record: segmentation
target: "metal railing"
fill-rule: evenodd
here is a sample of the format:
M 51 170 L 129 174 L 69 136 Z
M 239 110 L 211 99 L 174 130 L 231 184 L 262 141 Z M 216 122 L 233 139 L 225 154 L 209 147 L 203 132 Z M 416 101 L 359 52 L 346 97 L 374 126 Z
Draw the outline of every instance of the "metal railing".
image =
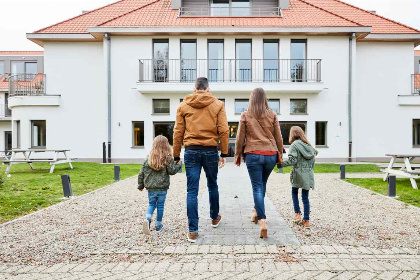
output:
M 152 59 L 139 59 L 139 82 L 186 82 L 190 83 L 194 82 L 197 77 L 207 77 L 210 82 L 321 82 L 321 59 L 308 59 L 304 60 L 294 59 L 199 59 L 195 60 L 191 59 L 170 59 L 166 60 Z
M 411 84 L 412 90 L 412 94 L 419 94 L 420 96 L 420 74 L 412 74 L 412 80 Z
M 241 17 L 248 16 L 252 17 L 265 16 L 281 16 L 280 7 L 264 7 L 256 6 L 254 7 L 199 7 L 201 8 L 195 7 L 181 7 L 179 13 L 180 16 L 213 16 L 217 17 L 230 16 L 236 16 Z
M 9 78 L 9 96 L 31 96 L 46 95 L 46 74 L 11 74 Z

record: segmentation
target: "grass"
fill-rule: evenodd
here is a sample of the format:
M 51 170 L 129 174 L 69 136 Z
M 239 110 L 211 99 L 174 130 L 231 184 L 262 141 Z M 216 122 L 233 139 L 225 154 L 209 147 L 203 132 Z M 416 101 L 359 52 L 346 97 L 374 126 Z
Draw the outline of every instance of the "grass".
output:
M 50 164 L 46 163 L 38 163 L 34 164 L 34 170 L 30 169 L 29 165 L 25 164 L 14 165 L 10 173 L 10 177 L 3 175 L 4 183 L 0 185 L 0 223 L 2 223 L 52 205 L 61 201 L 63 196 L 62 184 L 60 176 L 66 174 L 70 175 L 72 190 L 74 196 L 79 196 L 110 184 L 114 182 L 114 165 L 110 164 L 104 164 L 80 162 L 75 162 L 73 165 L 73 170 L 66 164 L 57 165 L 53 174 L 49 173 Z M 133 176 L 138 173 L 140 169 L 140 164 L 120 164 L 120 180 Z M 6 166 L 5 164 L 0 170 L 0 174 L 4 173 Z
M 420 190 L 413 189 L 409 179 L 405 178 L 397 178 L 396 190 L 398 198 L 396 199 L 408 204 L 410 204 L 415 206 L 420 207 Z M 385 182 L 380 178 L 359 178 L 355 179 L 346 179 L 345 181 L 383 195 L 387 195 L 387 182 Z M 420 180 L 416 180 L 419 185 Z
M 380 172 L 380 169 L 374 164 L 346 164 L 346 172 L 349 173 L 362 173 L 366 172 L 370 173 L 375 172 Z M 340 171 L 340 164 L 325 164 L 319 163 L 321 164 L 315 164 L 314 173 L 339 173 Z M 290 173 L 291 169 L 291 167 L 285 167 L 283 170 L 284 173 Z M 278 168 L 276 166 L 273 171 L 278 172 Z

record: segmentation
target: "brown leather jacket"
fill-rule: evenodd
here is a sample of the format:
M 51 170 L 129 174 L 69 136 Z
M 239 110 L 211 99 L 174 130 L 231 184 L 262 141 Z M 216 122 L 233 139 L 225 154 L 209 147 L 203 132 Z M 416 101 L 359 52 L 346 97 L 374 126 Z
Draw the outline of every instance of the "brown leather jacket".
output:
M 182 144 L 186 147 L 194 145 L 203 146 L 217 147 L 220 138 L 222 156 L 226 156 L 228 152 L 229 130 L 225 108 L 223 102 L 219 100 L 209 92 L 199 91 L 187 96 L 179 106 L 177 111 L 176 122 L 174 129 L 173 146 L 173 152 L 174 158 L 179 158 Z
M 269 113 L 262 117 L 259 121 L 253 117 L 251 115 L 248 111 L 242 113 L 236 139 L 235 163 L 240 158 L 243 152 L 248 153 L 254 151 L 277 151 L 283 152 L 283 141 L 277 116 L 274 112 L 270 110 Z M 268 136 L 265 131 L 270 132 Z M 273 147 L 275 143 L 277 147 Z M 265 130 L 262 128 L 265 127 Z

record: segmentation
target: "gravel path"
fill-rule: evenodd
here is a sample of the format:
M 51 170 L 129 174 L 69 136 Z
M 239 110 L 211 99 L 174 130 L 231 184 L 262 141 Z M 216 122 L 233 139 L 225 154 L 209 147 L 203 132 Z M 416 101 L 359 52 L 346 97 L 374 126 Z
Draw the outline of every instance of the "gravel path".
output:
M 382 196 L 365 189 L 338 180 L 338 174 L 315 174 L 316 189 L 310 192 L 312 230 L 304 230 L 301 226 L 295 225 L 291 220 L 293 212 L 289 174 L 272 174 L 269 182 L 268 195 L 274 203 L 279 211 L 292 227 L 302 244 L 311 245 L 315 244 L 330 245 L 338 244 L 343 245 L 385 248 L 397 247 L 420 248 L 420 208 L 406 205 L 399 201 Z M 375 177 L 368 174 L 352 174 L 347 177 Z M 383 174 L 375 174 L 380 177 Z

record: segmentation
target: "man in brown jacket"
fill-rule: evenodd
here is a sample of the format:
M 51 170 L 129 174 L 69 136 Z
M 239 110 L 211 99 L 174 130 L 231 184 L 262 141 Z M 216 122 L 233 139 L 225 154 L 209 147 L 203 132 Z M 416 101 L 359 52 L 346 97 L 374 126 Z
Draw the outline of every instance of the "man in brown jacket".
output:
M 187 178 L 187 211 L 189 226 L 188 241 L 195 243 L 198 237 L 198 202 L 197 200 L 201 170 L 203 168 L 206 174 L 209 194 L 211 223 L 212 227 L 216 227 L 220 224 L 221 216 L 219 213 L 219 195 L 217 181 L 218 168 L 224 166 L 228 151 L 229 132 L 225 108 L 223 103 L 210 93 L 207 78 L 200 77 L 196 80 L 194 93 L 187 96 L 182 103 L 178 107 L 173 140 L 174 160 L 179 162 L 182 143 L 185 148 L 184 158 Z M 220 139 L 221 155 L 219 158 L 217 147 Z

